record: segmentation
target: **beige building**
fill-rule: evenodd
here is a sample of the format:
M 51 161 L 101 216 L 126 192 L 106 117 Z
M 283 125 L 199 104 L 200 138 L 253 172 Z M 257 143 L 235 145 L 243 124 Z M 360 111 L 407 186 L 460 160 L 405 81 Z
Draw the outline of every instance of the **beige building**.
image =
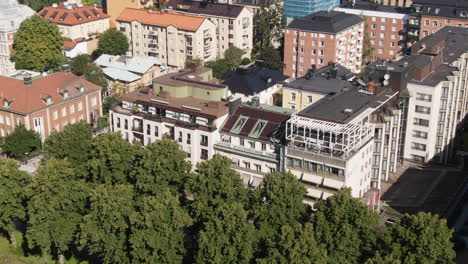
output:
M 150 6 L 155 2 L 159 2 L 160 1 L 138 0 L 105 0 L 106 4 L 105 7 L 105 11 L 110 17 L 111 23 L 114 27 L 116 24 L 116 20 L 118 16 L 122 13 L 125 8 L 142 8 Z
M 109 28 L 109 16 L 100 9 L 94 7 L 81 5 L 83 4 L 69 3 L 65 2 L 60 4 L 54 4 L 49 7 L 44 7 L 38 14 L 49 21 L 57 24 L 61 32 L 63 37 L 73 40 L 82 39 L 90 39 L 97 35 L 101 34 Z
M 249 58 L 253 47 L 253 12 L 246 7 L 238 5 L 224 4 L 219 3 L 189 2 L 177 0 L 168 2 L 167 7 L 178 13 L 188 14 L 201 16 L 206 18 L 210 21 L 215 24 L 216 28 L 217 44 L 217 57 L 224 57 L 224 53 L 229 47 L 234 46 L 245 51 L 245 56 Z
M 182 14 L 178 14 L 168 11 L 163 12 L 140 9 L 126 8 L 117 19 L 119 30 L 126 34 L 130 41 L 129 55 L 136 56 L 152 56 L 158 58 L 160 62 L 174 68 L 184 68 L 187 61 L 194 59 L 200 59 L 205 62 L 216 59 L 217 51 L 216 28 L 214 24 L 207 19 L 202 17 Z

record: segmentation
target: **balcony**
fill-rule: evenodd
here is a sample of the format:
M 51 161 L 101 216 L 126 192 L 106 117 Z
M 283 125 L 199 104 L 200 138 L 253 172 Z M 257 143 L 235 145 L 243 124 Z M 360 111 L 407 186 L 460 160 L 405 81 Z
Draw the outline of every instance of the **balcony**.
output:
M 232 144 L 228 142 L 218 142 L 214 147 L 219 150 L 226 152 L 235 154 L 248 157 L 262 160 L 270 162 L 278 162 L 278 159 L 277 154 L 273 153 L 269 153 L 265 151 L 260 151 Z
M 409 24 L 409 27 L 412 29 L 420 29 L 420 25 L 418 24 Z

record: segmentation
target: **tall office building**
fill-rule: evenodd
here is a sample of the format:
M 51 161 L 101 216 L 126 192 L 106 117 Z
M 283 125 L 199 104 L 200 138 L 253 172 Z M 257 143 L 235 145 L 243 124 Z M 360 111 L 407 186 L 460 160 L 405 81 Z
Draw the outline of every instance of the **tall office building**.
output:
M 321 11 L 328 10 L 340 4 L 340 0 L 284 0 L 284 8 L 286 17 L 289 23 L 292 19 L 305 16 L 311 14 L 315 12 Z

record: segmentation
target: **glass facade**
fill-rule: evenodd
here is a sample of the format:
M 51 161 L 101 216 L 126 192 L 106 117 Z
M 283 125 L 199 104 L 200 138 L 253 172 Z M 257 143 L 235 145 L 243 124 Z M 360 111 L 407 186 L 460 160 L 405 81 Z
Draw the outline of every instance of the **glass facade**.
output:
M 288 22 L 294 18 L 301 17 L 311 14 L 318 11 L 325 11 L 330 8 L 337 6 L 341 2 L 338 0 L 285 0 L 285 14 Z

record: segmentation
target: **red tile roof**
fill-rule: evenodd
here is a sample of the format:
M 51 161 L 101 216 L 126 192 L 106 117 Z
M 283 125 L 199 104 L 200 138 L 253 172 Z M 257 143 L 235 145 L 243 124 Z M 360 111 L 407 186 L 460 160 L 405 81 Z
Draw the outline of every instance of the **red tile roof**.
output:
M 190 31 L 196 31 L 201 25 L 204 22 L 205 18 L 198 16 L 179 14 L 173 13 L 169 11 L 165 12 L 154 11 L 142 9 L 126 8 L 119 16 L 116 20 L 126 22 L 138 21 L 143 24 L 147 25 L 151 25 L 164 27 L 173 26 L 179 29 Z
M 94 84 L 88 81 L 83 78 L 70 73 L 59 72 L 46 76 L 38 78 L 33 80 L 31 85 L 25 85 L 23 81 L 7 77 L 0 76 L 0 83 L 2 84 L 0 87 L 0 111 L 11 111 L 26 114 L 51 106 L 46 104 L 44 100 L 49 96 L 51 97 L 52 105 L 72 98 L 81 96 L 83 94 L 77 89 L 82 85 L 84 89 L 83 93 L 87 93 L 100 90 L 100 86 Z M 61 93 L 66 90 L 68 91 L 68 97 L 64 98 Z M 11 102 L 9 107 L 4 107 L 4 100 Z
M 90 6 L 79 6 L 76 4 L 64 5 L 63 3 L 58 5 L 55 7 L 53 6 L 45 7 L 37 13 L 39 15 L 50 21 L 58 24 L 69 25 L 73 25 L 85 23 L 98 20 L 104 19 L 110 17 L 104 13 L 102 9 L 97 8 Z

